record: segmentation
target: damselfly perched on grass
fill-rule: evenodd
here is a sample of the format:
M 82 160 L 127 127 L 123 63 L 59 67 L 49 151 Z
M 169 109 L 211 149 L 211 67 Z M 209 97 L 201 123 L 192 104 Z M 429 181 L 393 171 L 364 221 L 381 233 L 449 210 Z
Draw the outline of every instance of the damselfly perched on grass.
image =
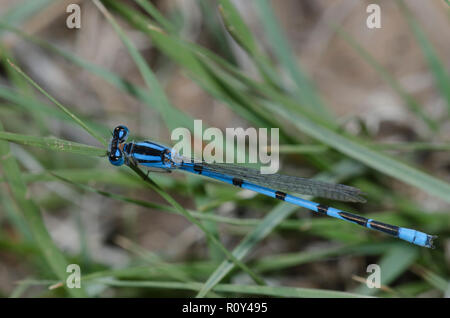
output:
M 109 161 L 116 166 L 132 163 L 136 165 L 141 165 L 151 169 L 157 169 L 163 171 L 181 170 L 211 178 L 243 188 L 305 208 L 320 214 L 326 215 L 359 225 L 391 235 L 417 245 L 432 248 L 434 236 L 415 230 L 396 226 L 380 222 L 304 199 L 288 194 L 284 191 L 310 195 L 343 201 L 358 202 L 365 202 L 359 189 L 341 184 L 334 184 L 303 178 L 278 174 L 262 175 L 256 170 L 231 164 L 221 164 L 201 162 L 197 162 L 193 159 L 179 156 L 174 157 L 171 148 L 148 141 L 138 142 L 126 142 L 129 132 L 127 127 L 120 125 L 115 128 L 109 145 L 108 152 Z

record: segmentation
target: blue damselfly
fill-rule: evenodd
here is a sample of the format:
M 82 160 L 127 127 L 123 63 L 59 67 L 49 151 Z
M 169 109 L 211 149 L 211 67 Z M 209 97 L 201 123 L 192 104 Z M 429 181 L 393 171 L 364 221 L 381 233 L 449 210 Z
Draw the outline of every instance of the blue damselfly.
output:
M 173 157 L 171 148 L 148 141 L 138 142 L 126 142 L 129 133 L 127 127 L 120 125 L 114 129 L 108 152 L 109 161 L 116 166 L 127 164 L 141 165 L 153 170 L 167 171 L 180 170 L 208 177 L 271 197 L 288 202 L 295 205 L 306 208 L 317 213 L 329 216 L 388 234 L 414 244 L 421 246 L 432 248 L 434 236 L 415 230 L 384 223 L 310 201 L 285 193 L 287 192 L 298 193 L 342 201 L 359 202 L 365 202 L 359 189 L 341 184 L 334 184 L 303 178 L 278 174 L 262 175 L 257 170 L 232 164 L 223 164 L 200 162 L 182 156 Z

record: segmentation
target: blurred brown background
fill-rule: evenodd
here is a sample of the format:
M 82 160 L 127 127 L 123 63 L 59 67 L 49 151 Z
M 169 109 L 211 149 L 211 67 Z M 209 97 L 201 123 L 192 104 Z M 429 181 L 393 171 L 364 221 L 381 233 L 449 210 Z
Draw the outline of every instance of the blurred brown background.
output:
M 378 141 L 417 141 L 424 132 L 423 124 L 407 110 L 403 101 L 367 62 L 350 45 L 337 35 L 330 25 L 339 25 L 367 50 L 415 97 L 431 117 L 438 118 L 446 114 L 445 102 L 433 84 L 433 78 L 422 52 L 398 6 L 392 0 L 376 1 L 382 7 L 381 28 L 371 30 L 365 27 L 367 5 L 375 1 L 349 0 L 283 0 L 271 2 L 299 62 L 313 80 L 325 102 L 338 116 L 342 124 L 350 131 L 357 133 L 358 126 L 353 123 L 356 116 L 362 119 Z M 36 46 L 8 33 L 2 39 L 3 44 L 14 50 L 15 58 L 31 77 L 64 104 L 96 118 L 109 114 L 104 120 L 111 128 L 125 118 L 127 125 L 134 127 L 134 133 L 169 143 L 169 134 L 150 109 L 87 72 L 47 53 Z M 90 1 L 57 1 L 19 27 L 26 32 L 44 39 L 85 59 L 110 70 L 144 87 L 143 79 L 124 46 L 110 25 Z M 208 95 L 181 70 L 160 55 L 146 36 L 121 22 L 130 37 L 149 62 L 174 105 L 194 117 L 205 121 L 208 125 L 221 128 L 243 126 L 247 125 L 226 107 Z M 141 246 L 155 251 L 165 248 L 177 259 L 200 252 L 193 249 L 203 234 L 182 218 L 161 213 L 140 215 L 140 228 L 136 236 Z M 120 213 L 114 210 L 113 203 L 97 196 L 85 195 L 79 202 L 80 206 L 86 208 L 85 219 L 87 237 L 94 256 L 99 261 L 118 266 L 127 262 L 127 255 L 120 249 L 108 243 L 108 239 L 120 231 Z M 444 63 L 450 67 L 450 22 L 448 5 L 443 1 L 405 0 L 407 5 L 421 25 Z M 221 54 L 220 49 L 206 26 L 198 1 L 188 0 L 151 1 L 165 13 L 177 6 L 184 18 L 182 32 L 184 38 L 201 44 Z M 78 250 L 80 246 L 71 246 L 74 237 L 73 219 L 67 220 L 60 216 L 46 215 L 46 222 L 55 240 L 67 250 Z M 5 291 L 12 290 L 15 282 L 31 270 L 20 266 L 16 259 L 3 258 L 0 264 L 0 286 Z M 317 280 L 330 282 L 327 286 L 337 288 L 342 281 L 319 264 L 299 281 L 285 280 L 285 285 L 315 286 Z M 448 152 L 435 152 L 422 159 L 431 173 L 450 182 Z M 260 25 L 250 1 L 232 1 L 270 54 L 270 44 L 264 42 Z M 65 7 L 71 3 L 79 3 L 82 9 L 82 27 L 78 31 L 65 28 Z M 56 135 L 86 143 L 95 143 L 95 141 L 67 127 L 61 127 L 55 122 L 52 130 Z M 232 39 L 228 37 L 234 58 L 247 73 L 256 74 L 246 56 Z M 341 260 L 335 269 L 346 277 L 361 264 L 352 261 Z M 442 125 L 439 135 L 430 139 L 437 141 L 450 141 L 450 121 Z M 261 247 L 273 251 L 289 250 L 289 246 L 280 243 L 276 237 Z M 410 193 L 423 203 L 440 208 L 445 206 L 412 189 Z M 15 4 L 15 0 L 1 0 L 0 5 L 0 16 Z M 128 118 L 130 112 L 143 115 Z M 150 123 L 138 119 L 153 118 Z M 214 19 L 221 23 L 217 11 Z M 129 209 L 127 213 L 138 213 Z M 223 210 L 231 210 L 224 205 Z

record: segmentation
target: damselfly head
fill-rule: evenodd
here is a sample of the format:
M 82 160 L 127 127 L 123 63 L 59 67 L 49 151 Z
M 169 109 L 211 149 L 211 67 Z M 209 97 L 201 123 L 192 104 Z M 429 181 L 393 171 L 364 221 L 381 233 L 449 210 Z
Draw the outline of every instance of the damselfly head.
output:
M 123 125 L 118 125 L 120 126 L 115 127 L 113 134 L 113 139 L 117 139 L 118 142 L 121 143 L 125 141 L 126 141 L 127 137 L 128 137 L 129 131 L 127 127 Z
M 124 126 L 118 126 L 113 130 L 113 135 L 109 144 L 108 149 L 108 156 L 110 163 L 116 166 L 120 166 L 124 164 L 124 156 L 122 151 L 124 142 L 128 135 L 128 129 Z
M 124 164 L 124 156 L 121 150 L 117 147 L 115 147 L 113 146 L 108 156 L 110 163 L 116 166 L 120 166 Z

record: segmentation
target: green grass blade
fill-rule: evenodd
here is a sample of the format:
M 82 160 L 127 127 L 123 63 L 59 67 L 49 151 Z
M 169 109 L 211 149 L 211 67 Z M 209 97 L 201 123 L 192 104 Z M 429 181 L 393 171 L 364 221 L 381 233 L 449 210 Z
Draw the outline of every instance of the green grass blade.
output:
M 29 99 L 33 101 L 37 100 L 35 91 L 33 87 L 31 87 L 25 79 L 8 65 L 7 60 L 10 60 L 16 63 L 12 54 L 9 49 L 4 46 L 0 44 L 0 55 L 5 58 L 0 60 L 7 72 L 7 77 L 9 81 L 11 86 L 15 88 L 19 91 L 25 96 Z M 44 115 L 36 111 L 31 111 L 30 114 L 38 129 L 37 135 L 44 135 L 49 133 L 49 129 L 48 124 Z
M 260 17 L 261 22 L 267 34 L 268 42 L 272 44 L 272 48 L 280 63 L 284 67 L 285 71 L 289 73 L 296 86 L 293 90 L 293 94 L 301 103 L 315 112 L 330 119 L 332 119 L 330 112 L 324 105 L 319 98 L 312 83 L 301 69 L 294 57 L 292 50 L 287 41 L 274 14 L 271 6 L 267 0 L 254 1 L 255 6 L 259 9 Z
M 340 152 L 370 167 L 388 175 L 418 188 L 445 201 L 450 202 L 450 184 L 436 178 L 430 175 L 397 160 L 365 146 L 354 140 L 338 134 L 324 127 L 317 125 L 308 119 L 286 111 L 280 107 L 273 110 L 273 111 L 284 117 L 301 131 Z
M 133 0 L 137 3 L 151 16 L 155 19 L 155 21 L 161 25 L 163 29 L 169 33 L 175 33 L 176 31 L 176 27 L 172 24 L 170 20 L 165 17 L 159 11 L 151 2 L 152 1 L 144 0 Z
M 73 122 L 68 116 L 63 113 L 54 111 L 54 108 L 30 96 L 24 95 L 21 91 L 0 85 L 0 97 L 14 104 L 6 106 L 8 111 L 27 113 L 32 113 L 38 115 L 39 118 L 46 118 L 51 117 L 72 125 L 77 125 L 77 123 Z M 102 125 L 87 118 L 89 116 L 83 116 L 78 114 L 74 114 L 80 118 L 96 131 L 100 134 L 110 134 L 110 129 Z M 48 133 L 48 129 L 42 129 L 43 133 Z M 45 122 L 41 123 L 45 125 Z
M 99 66 L 89 62 L 73 54 L 69 51 L 64 50 L 57 47 L 48 42 L 36 38 L 28 35 L 15 28 L 0 22 L 0 28 L 13 32 L 19 36 L 36 44 L 47 50 L 55 53 L 61 56 L 70 62 L 86 70 L 99 77 L 124 92 L 136 98 L 141 101 L 146 105 L 157 110 L 160 114 L 168 113 L 166 117 L 171 117 L 171 122 L 174 126 L 181 127 L 185 127 L 189 128 L 192 124 L 193 120 L 190 116 L 171 106 L 169 108 L 159 103 L 154 94 L 150 94 L 147 90 L 142 88 Z
M 69 179 L 57 173 L 51 172 L 51 175 L 60 180 L 84 190 L 96 193 L 105 197 L 110 198 L 114 200 L 128 203 L 145 208 L 150 209 L 157 209 L 155 210 L 181 215 L 177 209 L 170 205 L 166 205 L 132 198 L 118 194 L 113 193 L 106 191 L 101 190 L 73 181 L 73 179 Z M 206 214 L 201 212 L 197 212 L 192 210 L 187 210 L 191 215 L 200 220 L 210 221 L 240 226 L 252 226 L 258 224 L 260 220 L 256 219 L 244 219 L 227 217 L 219 216 L 212 214 Z
M 412 271 L 416 273 L 418 276 L 422 277 L 424 281 L 427 281 L 430 285 L 444 293 L 450 291 L 450 281 L 445 279 L 445 278 L 438 275 L 430 270 L 419 265 L 414 265 L 412 269 Z
M 53 0 L 24 0 L 26 1 L 21 1 L 16 4 L 2 15 L 1 14 L 0 20 L 8 24 L 15 25 L 20 25 L 24 21 L 28 19 L 33 15 L 41 10 L 53 2 Z
M 171 130 L 179 127 L 178 123 L 184 120 L 174 120 L 174 119 L 183 115 L 173 107 L 169 101 L 163 89 L 159 83 L 156 77 L 149 67 L 144 59 L 132 42 L 131 42 L 122 29 L 100 1 L 94 0 L 94 3 L 110 23 L 126 47 L 137 66 L 148 88 L 152 92 L 156 105 L 158 105 L 160 113 L 164 120 L 167 127 Z M 186 128 L 193 130 L 193 121 Z
M 250 55 L 258 68 L 261 74 L 270 85 L 277 88 L 279 87 L 278 82 L 279 77 L 268 59 L 261 51 L 255 40 L 251 31 L 245 23 L 239 13 L 230 0 L 220 0 L 219 10 L 226 29 L 231 36 L 236 42 L 240 46 Z
M 273 255 L 261 258 L 251 267 L 257 272 L 280 271 L 286 270 L 286 268 L 297 266 L 303 264 L 343 255 L 349 255 L 353 256 L 360 255 L 364 256 L 381 254 L 385 252 L 387 247 L 391 247 L 391 244 L 382 243 L 380 244 L 368 243 L 363 244 L 352 244 L 335 247 L 325 248 L 297 253 L 292 253 Z
M 172 267 L 170 263 L 166 263 L 160 256 L 155 253 L 150 252 L 128 239 L 121 236 L 117 238 L 116 243 L 123 248 L 131 252 L 136 255 L 141 259 L 145 261 L 149 265 L 153 268 L 158 267 L 162 275 L 178 281 L 187 283 L 192 282 L 192 280 L 187 273 L 174 266 Z M 211 297 L 219 297 L 215 293 L 211 293 Z
M 419 255 L 419 251 L 416 247 L 402 244 L 396 244 L 390 248 L 378 263 L 380 267 L 380 280 L 381 278 L 380 284 L 386 286 L 393 282 L 394 280 L 402 274 L 415 262 Z M 377 288 L 369 288 L 364 284 L 355 290 L 356 293 L 367 295 L 373 295 L 381 290 Z
M 304 288 L 287 287 L 265 286 L 259 286 L 231 284 L 221 284 L 215 286 L 213 290 L 217 292 L 238 294 L 257 295 L 280 297 L 294 297 L 317 298 L 351 298 L 366 297 L 362 295 L 336 291 Z M 193 282 L 187 283 L 155 281 L 130 281 L 111 279 L 96 279 L 95 282 L 111 286 L 122 287 L 160 288 L 165 289 L 175 289 L 197 291 L 201 288 L 202 284 Z
M 55 275 L 60 281 L 65 282 L 67 278 L 66 268 L 69 263 L 53 242 L 44 224 L 39 208 L 30 198 L 27 187 L 24 182 L 17 162 L 11 153 L 7 141 L 0 141 L 0 157 L 2 158 L 0 162 L 4 175 L 8 182 L 11 191 L 16 202 L 23 212 L 34 239 L 42 254 L 45 260 Z M 70 295 L 77 297 L 81 297 L 85 296 L 83 288 L 65 288 Z M 0 131 L 4 130 L 0 122 Z
M 6 217 L 10 223 L 15 227 L 25 240 L 31 242 L 32 240 L 31 233 L 27 223 L 22 213 L 18 209 L 12 198 L 8 195 L 6 191 L 4 193 L 0 191 L 0 206 Z
M 210 75 L 211 82 L 214 82 L 217 88 L 216 92 L 211 92 L 215 96 L 225 101 L 230 108 L 242 117 L 259 127 L 278 127 L 274 118 L 265 112 L 263 108 L 253 100 L 249 98 L 245 92 L 241 92 L 230 84 L 227 80 L 220 76 L 220 72 L 216 69 L 212 69 L 210 65 L 199 59 L 199 63 L 203 66 L 204 70 Z M 219 94 L 215 93 L 220 90 Z M 205 89 L 210 90 L 206 86 Z
M 242 48 L 247 51 L 252 55 L 256 55 L 259 54 L 259 49 L 253 37 L 252 33 L 236 9 L 229 0 L 219 0 L 220 4 L 219 9 L 225 24 L 229 33 Z
M 416 142 L 396 142 L 382 143 L 364 142 L 363 144 L 371 148 L 379 150 L 390 151 L 412 152 L 419 151 L 450 151 L 450 143 L 444 143 Z M 319 144 L 306 144 L 302 145 L 279 145 L 279 154 L 300 154 L 311 153 L 322 154 L 328 151 L 329 147 L 325 145 Z
M 285 203 L 280 204 L 271 212 L 264 219 L 250 234 L 245 237 L 233 251 L 232 254 L 238 259 L 243 259 L 254 245 L 265 237 L 283 220 L 293 213 L 298 207 Z M 196 297 L 205 297 L 207 293 L 225 277 L 235 266 L 229 261 L 224 261 L 214 272 L 203 285 Z
M 426 125 L 433 131 L 436 131 L 438 128 L 438 123 L 427 115 L 423 110 L 423 107 L 408 93 L 405 90 L 401 85 L 373 56 L 358 43 L 346 32 L 341 28 L 335 27 L 337 34 L 341 36 L 374 70 L 379 74 L 381 78 L 385 80 L 396 93 L 401 97 L 402 97 L 407 107 L 420 118 L 421 118 Z
M 33 146 L 55 151 L 60 151 L 85 155 L 90 156 L 106 156 L 106 149 L 91 146 L 77 143 L 65 140 L 54 138 L 34 136 L 18 134 L 0 131 L 0 139 L 25 145 Z
M 223 25 L 217 17 L 216 10 L 217 12 L 216 2 L 210 1 L 196 0 L 197 5 L 200 7 L 201 13 L 207 34 L 209 40 L 212 41 L 211 45 L 216 48 L 215 52 L 220 52 L 221 60 L 225 60 L 228 65 L 232 65 L 234 67 L 238 64 L 232 48 L 227 37 L 226 30 L 224 30 Z M 208 50 L 205 51 L 211 52 L 215 56 L 215 54 Z
M 242 116 L 253 123 L 261 123 L 256 116 L 234 101 L 232 97 L 228 96 L 225 92 L 226 88 L 222 87 L 203 64 L 200 62 L 204 58 L 204 54 L 199 54 L 196 50 L 197 46 L 191 43 L 185 43 L 178 38 L 169 34 L 166 34 L 160 30 L 154 27 L 148 27 L 150 22 L 144 17 L 134 10 L 119 2 L 108 0 L 104 2 L 112 9 L 116 11 L 132 24 L 147 34 L 151 38 L 154 45 L 164 53 L 184 68 L 190 71 L 196 82 L 213 96 L 224 101 L 232 106 L 234 111 L 236 111 Z
M 189 282 L 193 280 L 184 272 L 176 268 L 172 267 L 167 263 L 157 254 L 149 251 L 143 248 L 137 244 L 125 237 L 120 236 L 116 239 L 116 243 L 121 247 L 129 251 L 143 260 L 152 267 L 159 267 L 163 274 L 165 274 L 172 279 L 183 282 Z
M 137 167 L 134 165 L 130 165 L 130 167 L 140 178 L 146 182 L 146 185 L 159 194 L 163 198 L 188 220 L 192 223 L 196 225 L 199 229 L 203 231 L 209 240 L 217 247 L 221 250 L 228 259 L 239 267 L 249 275 L 257 284 L 261 285 L 265 284 L 264 280 L 257 275 L 246 265 L 238 259 L 231 253 L 227 250 L 223 244 L 219 240 L 219 239 L 206 229 L 204 225 L 199 221 L 191 214 L 166 192 L 163 190 L 151 179 Z
M 42 88 L 27 75 L 17 66 L 8 60 L 8 62 L 12 68 L 18 72 L 21 75 L 33 86 L 44 95 L 57 106 L 61 110 L 67 115 L 76 123 L 88 132 L 92 136 L 98 140 L 99 142 L 105 146 L 107 145 L 105 138 L 101 136 L 93 130 L 87 125 L 79 118 L 68 109 L 60 103 Z
M 445 100 L 448 108 L 450 114 L 450 76 L 447 71 L 446 67 L 439 58 L 432 45 L 428 40 L 425 34 L 419 24 L 413 16 L 402 0 L 397 0 L 397 3 L 404 14 L 420 46 L 435 80 L 436 85 L 440 91 L 442 96 Z
M 104 3 L 119 14 L 132 25 L 146 34 L 152 39 L 154 45 L 164 53 L 175 61 L 180 65 L 195 74 L 196 79 L 202 82 L 203 86 L 210 92 L 214 92 L 215 86 L 210 83 L 211 80 L 198 61 L 206 59 L 213 61 L 234 75 L 239 78 L 246 77 L 240 70 L 223 58 L 216 54 L 194 43 L 184 41 L 179 38 L 169 34 L 166 34 L 161 30 L 153 26 L 149 20 L 139 12 L 117 1 L 105 0 Z M 265 83 L 260 85 L 266 87 Z
M 66 169 L 57 169 L 51 170 L 55 173 L 71 180 L 75 182 L 95 184 L 104 184 L 122 186 L 132 189 L 142 188 L 142 183 L 131 175 L 123 173 L 122 169 L 116 169 L 116 171 L 111 171 L 111 169 L 85 168 L 68 168 Z M 54 181 L 54 177 L 45 172 L 40 172 L 38 173 L 24 173 L 23 178 L 26 183 Z M 174 181 L 171 179 L 161 179 L 163 180 Z M 0 177 L 0 182 L 5 181 Z

